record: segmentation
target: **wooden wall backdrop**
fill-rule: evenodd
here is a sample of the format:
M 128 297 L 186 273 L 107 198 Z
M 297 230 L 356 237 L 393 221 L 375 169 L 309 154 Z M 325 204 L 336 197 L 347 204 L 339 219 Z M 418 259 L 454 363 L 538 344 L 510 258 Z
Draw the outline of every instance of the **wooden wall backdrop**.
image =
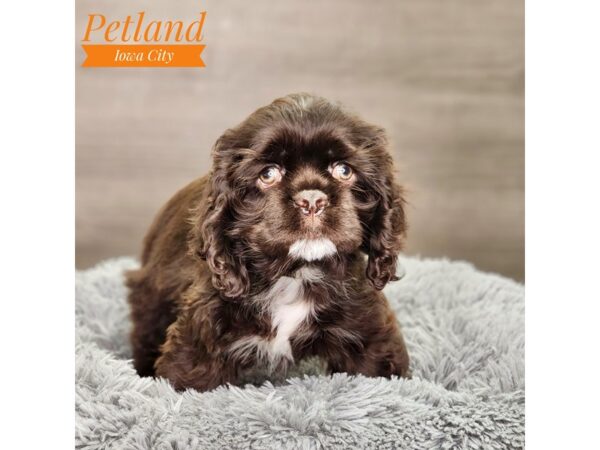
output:
M 340 101 L 369 120 L 388 129 L 403 183 L 408 187 L 410 230 L 406 254 L 467 260 L 486 271 L 494 271 L 522 281 L 524 277 L 524 10 L 521 0 L 468 0 L 294 1 L 279 2 L 263 0 L 150 2 L 77 0 L 76 54 L 76 265 L 82 269 L 108 257 L 139 254 L 141 240 L 157 209 L 178 189 L 208 169 L 211 146 L 223 130 L 243 120 L 253 110 L 279 96 L 298 91 L 312 92 Z M 82 69 L 83 53 L 79 45 L 88 13 L 99 12 L 114 20 L 145 9 L 147 16 L 177 19 L 190 16 L 205 8 L 208 12 L 205 24 L 205 69 Z

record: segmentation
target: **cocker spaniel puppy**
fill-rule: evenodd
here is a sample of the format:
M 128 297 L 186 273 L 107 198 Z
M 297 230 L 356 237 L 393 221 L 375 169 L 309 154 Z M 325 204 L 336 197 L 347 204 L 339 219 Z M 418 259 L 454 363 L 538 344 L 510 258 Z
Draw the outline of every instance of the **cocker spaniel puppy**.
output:
M 364 121 L 322 98 L 300 93 L 278 99 L 250 115 L 243 123 L 225 132 L 214 145 L 212 171 L 179 191 L 161 210 L 145 238 L 141 269 L 127 273 L 133 330 L 132 339 L 134 365 L 140 375 L 166 377 L 176 389 L 194 388 L 203 391 L 228 383 L 236 384 L 246 372 L 261 366 L 273 371 L 283 371 L 293 362 L 314 354 L 326 360 L 329 371 L 370 376 L 408 376 L 409 359 L 396 318 L 380 289 L 396 278 L 396 263 L 406 228 L 402 190 L 393 178 L 393 165 L 383 130 Z

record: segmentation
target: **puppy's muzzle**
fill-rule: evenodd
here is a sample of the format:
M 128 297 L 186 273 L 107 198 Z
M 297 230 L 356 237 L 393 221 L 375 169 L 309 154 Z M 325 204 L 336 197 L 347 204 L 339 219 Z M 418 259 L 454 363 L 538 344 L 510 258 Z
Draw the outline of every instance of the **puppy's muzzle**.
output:
M 297 193 L 293 198 L 295 206 L 306 216 L 319 216 L 329 204 L 327 195 L 323 192 L 319 190 L 304 190 Z

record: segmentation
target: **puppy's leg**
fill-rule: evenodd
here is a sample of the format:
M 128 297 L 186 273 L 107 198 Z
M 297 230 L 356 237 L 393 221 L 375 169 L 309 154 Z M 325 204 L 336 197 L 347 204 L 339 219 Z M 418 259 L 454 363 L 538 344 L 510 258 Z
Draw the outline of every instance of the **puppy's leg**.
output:
M 381 303 L 381 307 L 371 313 L 365 312 L 364 319 L 359 326 L 353 329 L 353 333 L 359 336 L 361 345 L 354 344 L 336 348 L 330 344 L 326 346 L 330 372 L 345 372 L 351 374 L 360 374 L 373 377 L 377 376 L 388 377 L 395 375 L 402 377 L 410 378 L 409 363 L 409 356 L 394 313 L 384 299 Z
M 165 341 L 167 327 L 175 320 L 175 309 L 173 303 L 167 300 L 144 279 L 142 270 L 129 272 L 127 276 L 127 283 L 130 289 L 130 293 L 128 298 L 133 326 L 130 337 L 132 347 L 134 366 L 140 376 L 154 376 L 154 364 L 159 354 L 159 347 Z
M 220 348 L 218 348 L 215 339 L 215 320 L 211 317 L 208 308 L 188 308 L 179 313 L 176 321 L 168 328 L 166 341 L 161 347 L 161 354 L 155 363 L 156 375 L 168 379 L 176 390 L 183 390 L 187 388 L 193 388 L 200 391 L 210 390 L 226 383 L 235 384 L 237 375 L 233 366 L 227 362 Z

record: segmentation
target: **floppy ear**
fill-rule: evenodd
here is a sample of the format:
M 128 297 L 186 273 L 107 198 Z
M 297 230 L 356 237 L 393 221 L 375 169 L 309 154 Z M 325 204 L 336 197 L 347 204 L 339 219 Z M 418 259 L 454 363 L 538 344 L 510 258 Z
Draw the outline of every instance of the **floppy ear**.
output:
M 370 159 L 374 159 L 376 167 L 376 175 L 370 179 L 371 188 L 376 196 L 376 203 L 367 231 L 365 250 L 368 255 L 368 262 L 366 275 L 376 289 L 381 290 L 390 281 L 394 281 L 398 279 L 396 275 L 397 257 L 402 248 L 407 226 L 405 217 L 403 191 L 394 178 L 393 161 L 387 149 L 387 140 L 384 132 L 381 128 L 372 127 L 369 134 L 371 138 L 365 148 L 370 154 Z
M 249 288 L 249 280 L 248 271 L 240 255 L 235 250 L 235 243 L 227 234 L 227 230 L 231 228 L 234 220 L 232 206 L 234 199 L 234 192 L 229 186 L 223 171 L 216 168 L 210 173 L 207 203 L 198 207 L 191 245 L 192 251 L 206 261 L 212 274 L 212 284 L 224 296 L 230 298 L 239 298 L 246 294 Z M 216 161 L 215 166 L 219 166 Z

